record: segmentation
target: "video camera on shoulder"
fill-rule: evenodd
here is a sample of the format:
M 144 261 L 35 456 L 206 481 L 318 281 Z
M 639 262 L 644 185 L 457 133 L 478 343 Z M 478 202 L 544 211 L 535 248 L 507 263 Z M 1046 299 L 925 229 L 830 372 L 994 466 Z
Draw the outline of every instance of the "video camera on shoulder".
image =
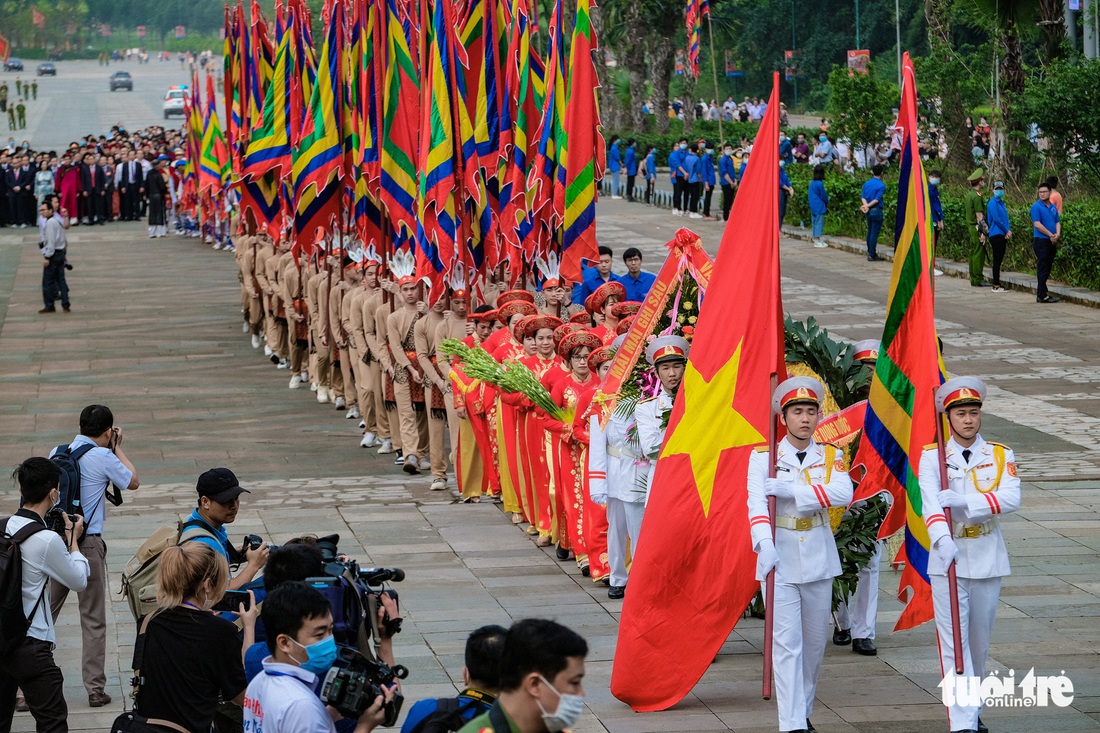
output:
M 383 695 L 382 686 L 390 687 L 399 679 L 405 679 L 408 674 L 408 669 L 401 665 L 390 667 L 382 662 L 371 660 L 350 646 L 339 646 L 337 659 L 326 675 L 321 689 L 320 698 L 326 705 L 330 705 L 346 718 L 357 719 L 372 705 L 377 697 Z M 383 705 L 384 717 L 382 725 L 388 727 L 396 724 L 404 698 L 399 691 L 395 691 L 391 700 Z

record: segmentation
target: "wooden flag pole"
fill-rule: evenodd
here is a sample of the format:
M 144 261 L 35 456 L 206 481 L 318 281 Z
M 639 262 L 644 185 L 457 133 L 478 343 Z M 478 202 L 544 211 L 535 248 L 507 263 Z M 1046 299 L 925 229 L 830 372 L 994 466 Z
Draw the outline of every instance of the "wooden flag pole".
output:
M 956 562 L 952 563 L 947 569 L 947 575 L 949 588 L 954 658 L 955 674 L 962 675 L 964 671 L 959 601 L 956 570 Z M 944 417 L 937 415 L 936 422 L 936 431 L 940 485 L 941 491 L 946 491 L 948 487 L 945 438 L 943 423 Z M 953 538 L 953 526 L 950 508 L 943 508 L 946 522 Z
M 768 574 L 765 581 L 765 604 L 763 666 L 762 698 L 769 701 L 772 695 L 773 643 L 775 567 Z M 769 453 L 768 478 L 775 478 L 777 472 L 776 457 L 777 435 L 777 416 L 772 415 L 770 420 L 768 442 Z M 776 496 L 767 496 L 768 505 L 769 523 L 773 545 L 776 537 Z M 778 381 L 777 373 L 771 374 L 769 395 L 774 394 Z

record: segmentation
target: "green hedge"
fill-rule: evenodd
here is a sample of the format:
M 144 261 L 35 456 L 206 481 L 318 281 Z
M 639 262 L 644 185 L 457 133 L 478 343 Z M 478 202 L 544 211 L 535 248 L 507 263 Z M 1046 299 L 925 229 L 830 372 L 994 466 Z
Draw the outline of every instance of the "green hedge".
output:
M 1062 225 L 1063 235 L 1051 276 L 1072 286 L 1100 290 L 1100 199 L 1070 200 L 1065 204 Z M 825 223 L 825 233 L 862 239 L 866 236 L 865 216 L 859 211 L 861 187 L 869 176 L 859 173 L 850 176 L 830 167 L 827 172 L 825 184 L 830 201 Z M 963 197 L 967 189 L 960 182 L 941 185 L 940 191 L 944 214 L 944 228 L 939 239 L 937 257 L 959 261 L 967 261 L 970 247 L 964 216 Z M 1009 196 L 1006 202 L 1014 236 L 1008 244 L 1003 268 L 1008 271 L 1035 273 L 1035 260 L 1031 245 L 1032 231 L 1030 208 L 1035 201 Z M 785 224 L 810 226 L 810 214 L 806 192 L 813 173 L 810 166 L 798 165 L 786 168 L 796 192 L 789 203 Z M 887 207 L 879 242 L 893 245 L 896 208 L 889 203 L 897 200 L 897 171 L 889 169 L 884 175 Z

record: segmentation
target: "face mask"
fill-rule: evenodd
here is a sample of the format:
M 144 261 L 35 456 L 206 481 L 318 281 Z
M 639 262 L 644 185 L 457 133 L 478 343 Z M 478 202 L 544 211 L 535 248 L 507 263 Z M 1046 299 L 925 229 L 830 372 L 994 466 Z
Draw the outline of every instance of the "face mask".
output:
M 295 644 L 303 648 L 307 654 L 307 661 L 298 663 L 300 667 L 319 676 L 324 675 L 332 666 L 337 658 L 337 647 L 334 636 L 330 635 L 319 642 L 306 646 L 292 639 Z M 295 662 L 299 660 L 292 658 Z
M 575 725 L 579 720 L 584 708 L 584 698 L 580 696 L 558 692 L 545 678 L 540 675 L 540 679 L 559 697 L 559 703 L 554 713 L 548 713 L 542 706 L 541 702 L 536 700 L 542 715 L 543 721 L 550 733 L 558 733 Z
M 940 179 L 936 178 L 931 178 L 929 181 L 930 185 L 937 186 L 940 184 Z
M 708 155 L 712 155 L 714 151 L 713 149 L 706 149 L 706 154 Z
M 683 143 L 679 146 L 681 150 L 686 150 L 688 146 L 687 145 L 686 143 Z
M 727 156 L 732 156 L 733 152 L 732 150 L 728 149 L 727 149 L 723 151 L 723 154 Z
M 780 168 L 784 168 L 786 164 L 786 161 L 780 161 L 779 164 Z
M 1004 190 L 995 190 L 994 192 L 994 196 L 998 198 L 1002 198 L 1005 194 Z
M 827 142 L 827 137 L 825 136 L 820 136 L 819 139 L 822 142 Z

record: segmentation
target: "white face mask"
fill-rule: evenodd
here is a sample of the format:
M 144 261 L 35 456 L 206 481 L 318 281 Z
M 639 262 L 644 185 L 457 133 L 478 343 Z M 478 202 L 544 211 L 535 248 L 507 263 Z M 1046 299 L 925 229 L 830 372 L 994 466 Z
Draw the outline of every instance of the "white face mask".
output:
M 565 729 L 573 727 L 579 720 L 584 708 L 584 697 L 560 692 L 540 674 L 540 679 L 560 698 L 556 710 L 552 713 L 548 713 L 543 707 L 540 701 L 536 700 L 542 715 L 543 721 L 550 733 L 559 733 Z

